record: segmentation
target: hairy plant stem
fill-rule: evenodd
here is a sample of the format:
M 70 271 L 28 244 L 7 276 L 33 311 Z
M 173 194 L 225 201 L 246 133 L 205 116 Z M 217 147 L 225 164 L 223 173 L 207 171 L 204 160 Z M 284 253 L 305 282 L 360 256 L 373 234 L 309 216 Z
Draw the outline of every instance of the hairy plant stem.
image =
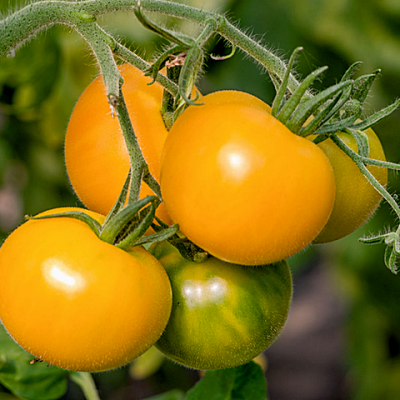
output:
M 142 178 L 146 177 L 146 182 L 155 193 L 161 198 L 161 193 L 157 180 L 149 178 L 149 174 L 148 166 L 141 151 L 137 138 L 135 134 L 123 96 L 121 88 L 123 83 L 123 80 L 119 72 L 110 47 L 111 43 L 108 36 L 104 36 L 104 31 L 96 24 L 85 22 L 79 22 L 76 27 L 77 31 L 88 41 L 99 63 L 105 85 L 107 90 L 108 98 L 112 112 L 116 114 L 125 140 L 130 160 L 132 174 L 129 195 L 128 204 L 132 204 L 139 199 Z
M 37 32 L 57 23 L 64 24 L 74 27 L 78 19 L 89 21 L 91 15 L 94 19 L 96 15 L 118 11 L 130 10 L 137 5 L 137 0 L 90 0 L 77 2 L 57 1 L 44 1 L 33 3 L 0 21 L 0 57 L 8 54 Z M 163 0 L 141 0 L 141 6 L 144 11 L 153 12 L 165 15 L 193 21 L 204 25 L 212 19 L 219 21 L 217 32 L 233 45 L 243 51 L 266 68 L 269 73 L 280 80 L 282 80 L 286 70 L 286 65 L 282 60 L 263 46 L 246 35 L 219 14 L 198 9 L 181 4 Z M 294 92 L 299 85 L 294 76 L 290 75 L 288 85 L 289 91 Z
M 90 373 L 84 372 L 72 372 L 70 375 L 70 379 L 78 385 L 82 390 L 85 396 L 86 400 L 100 400 L 95 384 L 92 377 Z
M 335 144 L 347 155 L 355 162 L 357 166 L 363 174 L 368 179 L 371 184 L 382 196 L 389 204 L 395 212 L 400 221 L 400 207 L 393 198 L 387 191 L 372 174 L 366 167 L 366 158 L 360 156 L 349 147 L 335 134 L 330 137 Z M 369 163 L 367 164 L 373 165 L 377 165 L 377 163 Z M 373 160 L 367 159 L 374 162 L 378 160 Z M 400 233 L 400 226 L 398 230 Z M 379 166 L 383 166 L 382 164 Z

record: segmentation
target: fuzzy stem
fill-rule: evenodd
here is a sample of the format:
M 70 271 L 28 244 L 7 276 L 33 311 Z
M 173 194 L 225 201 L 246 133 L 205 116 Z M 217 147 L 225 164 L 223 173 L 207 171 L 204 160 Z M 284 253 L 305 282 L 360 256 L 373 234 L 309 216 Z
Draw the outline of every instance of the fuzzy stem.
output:
M 70 375 L 71 380 L 77 384 L 82 390 L 85 396 L 86 400 L 100 400 L 95 384 L 92 377 L 90 373 L 82 372 L 72 372 Z
M 105 33 L 97 24 L 89 23 L 78 23 L 77 28 L 78 32 L 87 40 L 96 56 L 102 72 L 104 82 L 107 89 L 107 94 L 111 108 L 116 112 L 129 155 L 132 172 L 130 191 L 128 205 L 139 199 L 141 184 L 143 177 L 149 175 L 148 165 L 145 160 L 136 137 L 122 93 L 121 86 L 123 81 L 112 54 L 110 47 L 110 42 Z M 160 193 L 158 186 L 155 193 Z M 153 186 L 156 186 L 153 181 Z
M 58 23 L 75 26 L 77 19 L 85 19 L 84 16 L 96 16 L 100 14 L 118 11 L 130 10 L 137 4 L 137 0 L 88 0 L 79 2 L 61 1 L 43 1 L 33 3 L 0 21 L 0 57 L 5 56 L 37 32 L 44 29 L 50 25 Z M 205 25 L 211 18 L 219 21 L 217 32 L 234 46 L 239 48 L 266 68 L 270 75 L 283 79 L 286 69 L 285 63 L 277 56 L 239 30 L 224 17 L 219 14 L 198 9 L 181 4 L 163 0 L 141 0 L 141 6 L 143 10 L 193 21 Z M 293 93 L 299 85 L 294 76 L 290 75 L 288 85 L 288 90 Z M 312 97 L 307 92 L 306 97 Z
M 354 161 L 360 170 L 363 174 L 368 180 L 371 184 L 382 196 L 389 204 L 393 209 L 397 215 L 397 216 L 400 221 L 400 207 L 393 198 L 387 191 L 372 174 L 367 168 L 364 163 L 363 159 L 364 158 L 360 156 L 349 147 L 335 134 L 330 136 L 333 142 L 347 155 Z

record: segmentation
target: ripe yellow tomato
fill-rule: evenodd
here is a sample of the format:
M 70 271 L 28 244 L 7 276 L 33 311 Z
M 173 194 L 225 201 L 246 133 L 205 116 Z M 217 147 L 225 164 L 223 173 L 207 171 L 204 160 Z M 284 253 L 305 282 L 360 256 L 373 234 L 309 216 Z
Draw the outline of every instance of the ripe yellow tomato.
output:
M 103 371 L 121 366 L 133 360 L 153 345 L 161 335 L 168 321 L 172 303 L 172 294 L 168 276 L 160 263 L 141 246 L 126 252 L 100 240 L 86 224 L 76 219 L 62 217 L 28 221 L 13 232 L 0 248 L 0 319 L 9 333 L 19 345 L 39 359 L 64 369 L 82 371 Z M 89 211 L 81 210 L 103 223 L 104 217 Z M 55 209 L 40 215 L 66 211 L 72 209 Z
M 193 242 L 219 259 L 233 263 L 248 265 L 260 265 L 279 261 L 296 253 L 309 244 L 325 226 L 333 207 L 335 192 L 334 176 L 331 165 L 322 151 L 310 141 L 293 134 L 282 124 L 269 114 L 267 110 L 238 102 L 222 102 L 218 104 L 208 104 L 206 95 L 202 100 L 206 105 L 188 107 L 177 120 L 170 131 L 163 150 L 161 176 L 161 189 L 167 211 L 174 222 L 178 223 L 182 232 Z
M 259 108 L 269 113 L 271 112 L 271 107 L 266 103 L 257 97 L 248 93 L 240 91 L 234 90 L 223 90 L 219 91 L 213 92 L 199 99 L 199 102 L 207 104 L 208 106 L 212 105 L 223 104 L 240 104 Z
M 331 139 L 327 139 L 318 145 L 327 156 L 333 168 L 336 185 L 336 195 L 335 202 L 332 213 L 325 227 L 313 242 L 316 243 L 324 243 L 333 241 L 348 235 L 363 225 L 373 214 L 377 208 L 380 202 L 382 197 L 374 188 L 360 171 L 354 162 L 335 145 Z M 386 160 L 382 146 L 374 131 L 370 128 L 365 131 L 369 141 L 369 157 L 373 159 L 382 160 Z M 374 166 L 368 166 L 369 170 L 382 185 L 386 187 L 388 176 L 388 172 L 386 168 Z M 357 152 L 357 144 L 354 138 L 349 134 L 342 132 L 338 133 L 339 138 L 347 144 L 352 150 Z M 312 135 L 309 139 L 313 139 Z
M 71 183 L 80 200 L 90 209 L 104 215 L 108 214 L 117 199 L 125 181 L 130 167 L 130 162 L 124 139 L 117 118 L 112 116 L 110 106 L 107 100 L 105 86 L 100 75 L 84 91 L 75 106 L 68 125 L 65 141 L 65 156 L 68 175 Z M 119 67 L 120 72 L 124 80 L 122 90 L 134 131 L 152 175 L 159 181 L 160 159 L 163 146 L 168 133 L 160 112 L 163 93 L 163 88 L 157 82 L 149 86 L 150 78 L 145 76 L 142 72 L 128 63 Z M 157 209 L 157 216 L 167 223 L 171 222 L 162 203 Z M 142 183 L 141 198 L 154 194 L 148 186 Z

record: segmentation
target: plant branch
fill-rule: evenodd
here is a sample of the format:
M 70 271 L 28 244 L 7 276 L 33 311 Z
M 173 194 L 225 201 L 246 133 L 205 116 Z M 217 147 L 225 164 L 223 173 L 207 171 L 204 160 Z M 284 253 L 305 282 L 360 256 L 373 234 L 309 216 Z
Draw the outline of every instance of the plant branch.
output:
M 116 64 L 110 47 L 114 42 L 111 43 L 107 35 L 97 24 L 81 22 L 77 25 L 76 29 L 88 42 L 96 56 L 100 66 L 107 91 L 108 99 L 113 112 L 117 115 L 127 148 L 130 160 L 132 174 L 131 181 L 128 204 L 131 204 L 139 199 L 141 184 L 143 177 L 149 175 L 148 166 L 142 153 L 130 119 L 121 88 L 123 81 Z M 160 194 L 159 188 L 155 193 Z
M 64 24 L 75 27 L 78 20 L 88 21 L 100 14 L 118 11 L 130 10 L 137 5 L 137 0 L 88 0 L 79 2 L 59 1 L 44 1 L 32 3 L 13 14 L 0 21 L 0 57 L 7 55 L 37 32 L 57 23 Z M 286 70 L 286 64 L 278 57 L 263 46 L 239 30 L 224 17 L 219 14 L 194 8 L 189 6 L 164 0 L 142 0 L 140 4 L 143 10 L 193 21 L 203 25 L 213 19 L 219 21 L 217 32 L 234 46 L 239 48 L 267 69 L 270 75 L 282 81 Z M 300 84 L 291 73 L 288 84 L 288 90 L 293 93 Z M 307 92 L 306 97 L 312 97 Z
M 86 372 L 72 372 L 70 375 L 71 380 L 77 384 L 82 390 L 85 396 L 86 400 L 100 400 L 100 398 L 91 374 Z
M 394 210 L 399 220 L 400 220 L 400 207 L 393 198 L 387 191 L 372 174 L 367 168 L 364 163 L 364 157 L 360 156 L 349 147 L 335 134 L 330 136 L 333 142 L 347 155 L 354 161 L 360 170 L 363 174 L 369 181 L 374 188 L 378 191 Z

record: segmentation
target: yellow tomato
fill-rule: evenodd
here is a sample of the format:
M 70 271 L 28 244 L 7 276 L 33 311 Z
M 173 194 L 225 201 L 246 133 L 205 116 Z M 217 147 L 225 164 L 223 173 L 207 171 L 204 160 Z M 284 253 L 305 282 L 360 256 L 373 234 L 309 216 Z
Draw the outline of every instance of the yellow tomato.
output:
M 161 188 L 166 208 L 173 221 L 179 224 L 181 231 L 193 242 L 217 258 L 233 263 L 248 265 L 260 265 L 278 261 L 297 253 L 311 242 L 326 224 L 334 204 L 335 188 L 332 168 L 323 152 L 311 142 L 293 134 L 264 108 L 237 102 L 208 103 L 206 95 L 202 100 L 205 105 L 189 106 L 177 120 L 171 129 L 165 144 L 162 157 Z
M 68 125 L 65 142 L 65 156 L 68 175 L 71 183 L 80 200 L 90 209 L 104 215 L 108 214 L 117 199 L 125 181 L 130 167 L 130 161 L 126 146 L 117 118 L 112 116 L 111 110 L 106 95 L 106 89 L 101 76 L 93 81 L 82 94 L 75 106 Z M 168 133 L 160 112 L 163 93 L 163 88 L 157 83 L 148 86 L 151 79 L 144 76 L 143 72 L 129 64 L 118 67 L 124 80 L 122 90 L 134 131 L 152 175 L 159 181 L 160 159 L 163 146 Z M 157 210 L 157 216 L 167 223 L 171 222 L 162 203 Z M 141 198 L 154 194 L 148 186 L 142 183 Z
M 28 221 L 13 232 L 0 248 L 0 318 L 7 331 L 19 345 L 39 359 L 64 369 L 83 371 L 103 371 L 121 366 L 131 361 L 143 353 L 157 341 L 167 324 L 172 304 L 172 293 L 168 277 L 161 264 L 141 246 L 126 252 L 100 240 L 86 224 L 76 219 L 62 217 Z M 103 223 L 104 217 L 89 211 L 81 210 Z M 72 210 L 68 209 L 54 209 L 41 215 Z

